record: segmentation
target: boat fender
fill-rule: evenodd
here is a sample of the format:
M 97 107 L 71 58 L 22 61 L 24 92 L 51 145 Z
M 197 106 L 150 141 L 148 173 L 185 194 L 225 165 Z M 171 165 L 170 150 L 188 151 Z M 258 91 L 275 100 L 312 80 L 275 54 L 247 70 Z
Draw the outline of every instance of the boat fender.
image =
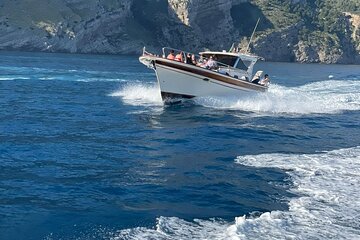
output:
M 202 79 L 205 81 L 209 81 L 209 79 L 207 78 Z

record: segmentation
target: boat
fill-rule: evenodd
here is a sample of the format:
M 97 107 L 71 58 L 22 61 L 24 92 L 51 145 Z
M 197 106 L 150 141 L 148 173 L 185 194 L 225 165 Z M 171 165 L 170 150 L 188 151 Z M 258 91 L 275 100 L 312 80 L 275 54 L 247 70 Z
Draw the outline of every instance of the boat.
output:
M 224 51 L 207 51 L 201 52 L 197 55 L 183 51 L 168 47 L 162 48 L 162 55 L 157 55 L 147 52 L 144 46 L 143 53 L 138 59 L 141 63 L 155 71 L 162 98 L 165 101 L 172 99 L 217 96 L 238 96 L 247 92 L 265 92 L 268 88 L 267 84 L 263 85 L 253 82 L 255 78 L 261 78 L 263 71 L 259 71 L 253 75 L 254 66 L 258 60 L 264 60 L 261 57 L 247 53 L 242 53 L 234 50 Z M 194 55 L 198 65 L 188 61 L 178 61 L 166 58 L 170 52 L 180 54 L 184 60 L 190 54 Z M 210 68 L 205 66 L 208 59 L 213 59 L 215 67 Z

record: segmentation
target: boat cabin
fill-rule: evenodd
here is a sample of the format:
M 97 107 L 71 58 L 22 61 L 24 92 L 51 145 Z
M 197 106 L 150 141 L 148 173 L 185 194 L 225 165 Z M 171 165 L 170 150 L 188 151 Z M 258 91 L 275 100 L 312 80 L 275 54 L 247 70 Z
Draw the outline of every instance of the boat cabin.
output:
M 213 56 L 215 61 L 219 63 L 219 72 L 223 72 L 233 76 L 236 76 L 240 78 L 244 77 L 248 80 L 252 76 L 253 68 L 256 62 L 261 58 L 257 56 L 247 54 L 239 53 L 235 53 L 223 51 L 224 52 L 217 52 L 207 51 L 205 52 L 200 52 L 200 56 L 206 58 L 210 58 L 210 56 Z

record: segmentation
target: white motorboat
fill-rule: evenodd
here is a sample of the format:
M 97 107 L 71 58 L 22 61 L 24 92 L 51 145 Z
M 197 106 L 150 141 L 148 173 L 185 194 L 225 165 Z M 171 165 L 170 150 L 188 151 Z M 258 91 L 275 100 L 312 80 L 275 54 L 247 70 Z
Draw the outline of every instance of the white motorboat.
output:
M 163 100 L 175 98 L 190 98 L 197 97 L 238 95 L 247 92 L 264 92 L 268 88 L 267 84 L 263 85 L 253 82 L 254 78 L 261 78 L 262 70 L 253 75 L 253 68 L 257 61 L 262 58 L 254 55 L 231 51 L 231 52 L 224 51 L 220 52 L 206 51 L 194 56 L 198 64 L 188 61 L 179 61 L 167 59 L 168 53 L 173 52 L 181 55 L 184 60 L 189 53 L 183 51 L 170 48 L 163 48 L 162 56 L 158 56 L 147 52 L 144 47 L 142 56 L 139 57 L 140 62 L 155 71 Z M 205 61 L 211 58 L 216 60 L 211 68 L 207 67 Z

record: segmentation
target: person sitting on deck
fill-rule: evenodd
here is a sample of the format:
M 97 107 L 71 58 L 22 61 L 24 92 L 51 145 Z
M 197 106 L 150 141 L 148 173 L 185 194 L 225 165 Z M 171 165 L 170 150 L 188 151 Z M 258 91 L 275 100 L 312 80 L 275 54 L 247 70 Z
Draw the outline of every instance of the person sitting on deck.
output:
M 184 62 L 183 57 L 183 52 L 181 52 L 176 55 L 174 60 L 176 61 L 183 62 Z
M 196 66 L 203 67 L 203 66 L 206 62 L 203 56 L 201 55 L 196 64 Z
M 189 53 L 187 53 L 186 58 L 185 60 L 187 64 L 193 65 L 192 58 L 191 59 L 191 54 Z
M 195 54 L 192 54 L 191 59 L 193 65 L 197 65 L 197 62 Z
M 261 77 L 261 76 L 263 73 L 263 71 L 257 71 L 253 78 L 251 82 L 257 84 L 259 84 Z
M 263 79 L 258 83 L 261 85 L 266 86 L 270 83 L 270 79 L 268 74 L 265 74 Z
M 168 56 L 167 55 L 167 59 L 171 60 L 175 60 L 174 50 L 171 50 Z
M 209 56 L 211 57 L 206 61 L 207 62 L 203 64 L 202 67 L 212 70 L 217 69 L 217 67 L 218 67 L 216 62 L 213 60 L 213 56 Z

